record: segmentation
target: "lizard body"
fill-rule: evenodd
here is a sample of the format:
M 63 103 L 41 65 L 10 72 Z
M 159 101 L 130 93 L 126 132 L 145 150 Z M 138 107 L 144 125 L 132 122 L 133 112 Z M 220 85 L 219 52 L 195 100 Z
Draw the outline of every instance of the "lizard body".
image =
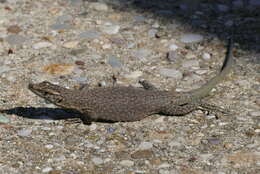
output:
M 232 39 L 230 39 L 227 50 L 226 56 L 223 65 L 219 74 L 214 77 L 206 84 L 200 88 L 189 92 L 174 94 L 173 92 L 158 90 L 151 84 L 146 81 L 140 82 L 144 88 L 126 87 L 121 86 L 113 87 L 101 87 L 90 89 L 86 88 L 82 89 L 77 89 L 71 90 L 51 83 L 46 81 L 36 84 L 29 84 L 29 89 L 41 97 L 53 103 L 58 106 L 68 109 L 78 110 L 82 115 L 82 121 L 95 120 L 122 121 L 137 121 L 155 113 L 166 115 L 172 115 L 181 116 L 191 112 L 197 109 L 214 110 L 224 112 L 222 108 L 202 102 L 202 99 L 208 95 L 212 88 L 224 78 L 229 72 L 233 63 L 232 53 Z

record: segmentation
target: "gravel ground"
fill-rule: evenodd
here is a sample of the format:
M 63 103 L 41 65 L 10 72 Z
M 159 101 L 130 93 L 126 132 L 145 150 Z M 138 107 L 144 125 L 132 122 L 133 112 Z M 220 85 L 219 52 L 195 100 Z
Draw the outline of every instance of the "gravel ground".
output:
M 260 98 L 259 11 L 260 5 L 258 0 L 245 1 L 247 8 L 242 8 L 244 0 L 233 0 L 233 14 L 227 1 L 217 1 L 213 4 L 206 0 L 188 5 L 190 1 L 167 1 L 123 0 L 51 0 L 40 0 L 36 1 L 24 0 L 1 0 L 0 5 L 0 91 L 0 101 L 2 111 L 0 115 L 0 173 L 18 174 L 23 173 L 75 174 L 79 173 L 100 174 L 111 173 L 146 174 L 255 174 L 260 172 Z M 58 108 L 35 95 L 27 89 L 28 83 L 46 80 L 70 88 L 77 88 L 82 84 L 109 86 L 113 85 L 113 78 L 117 80 L 117 85 L 126 85 L 139 86 L 138 79 L 147 79 L 160 88 L 180 92 L 198 88 L 216 74 L 222 63 L 225 52 L 225 39 L 233 22 L 240 28 L 234 33 L 237 41 L 234 51 L 236 62 L 233 73 L 214 89 L 207 100 L 211 103 L 227 108 L 232 112 L 228 115 L 216 115 L 199 111 L 193 112 L 183 117 L 171 117 L 154 115 L 138 122 L 122 123 L 111 123 L 95 122 L 90 125 L 69 122 L 64 118 L 72 118 L 76 116 Z

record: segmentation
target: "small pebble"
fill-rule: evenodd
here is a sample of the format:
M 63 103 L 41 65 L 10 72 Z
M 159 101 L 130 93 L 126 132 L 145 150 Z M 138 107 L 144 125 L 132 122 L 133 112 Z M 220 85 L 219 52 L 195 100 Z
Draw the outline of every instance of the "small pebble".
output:
M 202 58 L 205 60 L 209 60 L 211 57 L 212 56 L 208 53 L 203 53 Z
M 177 80 L 179 80 L 183 78 L 183 74 L 179 71 L 174 69 L 161 68 L 159 71 L 160 74 L 164 76 L 173 78 Z
M 207 139 L 209 143 L 209 144 L 216 145 L 220 144 L 221 142 L 221 140 L 217 138 L 209 138 Z
M 6 41 L 11 45 L 21 46 L 26 40 L 26 38 L 20 35 L 12 34 L 14 35 L 10 35 L 6 37 Z
M 256 116 L 260 117 L 260 111 L 253 111 L 248 113 L 250 114 L 248 115 L 256 117 L 258 117 Z
M 189 68 L 190 70 L 190 68 L 194 69 L 198 69 L 199 65 L 199 61 L 197 60 L 189 60 L 185 62 L 181 65 L 185 68 Z
M 48 149 L 52 149 L 54 146 L 52 144 L 48 144 L 44 146 Z
M 74 27 L 70 24 L 61 24 L 57 23 L 52 25 L 51 24 L 50 29 L 55 30 L 68 30 L 73 28 Z
M 104 3 L 95 2 L 90 4 L 89 3 L 89 8 L 91 8 L 97 11 L 107 11 L 108 10 L 108 6 Z
M 186 43 L 194 43 L 201 42 L 202 41 L 204 37 L 202 35 L 198 34 L 186 34 L 182 35 L 182 36 L 180 40 L 181 42 Z
M 174 51 L 178 49 L 178 46 L 174 44 L 170 44 L 169 47 L 170 50 Z
M 175 62 L 178 57 L 178 54 L 174 51 L 169 51 L 167 54 L 167 59 L 172 62 Z
M 111 127 L 110 126 L 107 130 L 108 133 L 112 133 L 115 132 L 116 129 Z
M 118 25 L 104 25 L 106 26 L 102 26 L 100 29 L 101 31 L 107 34 L 113 35 L 111 34 L 117 34 L 119 32 L 120 26 Z
M 35 44 L 32 46 L 32 48 L 37 49 L 45 48 L 53 46 L 53 44 L 49 42 L 39 42 Z
M 92 157 L 92 161 L 95 165 L 99 165 L 103 164 L 103 159 L 98 157 L 94 157 L 93 159 Z
M 136 50 L 132 52 L 132 56 L 139 59 L 145 59 L 151 54 L 151 50 L 146 49 L 142 48 L 137 50 Z
M 0 115 L 0 123 L 5 123 L 5 124 L 10 122 L 10 120 L 6 117 L 2 115 Z
M 133 71 L 135 72 L 131 72 L 130 74 L 125 75 L 125 78 L 130 79 L 136 79 L 143 75 L 142 71 Z
M 89 126 L 90 131 L 92 131 L 96 130 L 97 126 L 97 124 L 93 123 Z
M 163 163 L 159 165 L 158 168 L 169 168 L 171 165 L 167 163 Z
M 43 171 L 41 172 L 46 173 L 50 172 L 54 169 L 50 167 L 46 167 L 41 170 Z
M 9 33 L 17 34 L 23 30 L 17 25 L 12 25 L 8 27 L 7 30 Z
M 78 39 L 84 39 L 91 40 L 98 39 L 101 35 L 101 33 L 97 31 L 91 30 L 90 30 L 80 33 L 78 37 L 80 38 Z
M 147 37 L 154 38 L 155 37 L 157 32 L 159 31 L 155 29 L 150 29 L 147 34 L 149 36 Z
M 170 171 L 164 169 L 160 169 L 159 172 L 159 174 L 171 174 Z
M 71 15 L 61 15 L 63 16 L 59 16 L 56 20 L 56 21 L 58 24 L 62 24 L 70 22 L 74 19 L 73 18 Z
M 110 56 L 108 60 L 108 64 L 109 64 L 114 68 L 118 68 L 122 66 L 122 64 L 120 60 L 116 57 L 114 56 Z
M 143 142 L 139 145 L 138 149 L 143 150 L 151 149 L 153 146 L 154 145 L 150 142 Z
M 134 162 L 130 160 L 122 160 L 121 162 L 120 160 L 120 165 L 127 167 L 130 167 L 134 165 Z
M 137 23 L 145 22 L 147 20 L 146 17 L 142 16 L 135 16 L 134 18 L 134 22 Z
M 20 130 L 16 133 L 20 136 L 28 136 L 32 133 L 32 129 L 21 129 L 23 130 Z
M 78 46 L 79 42 L 80 41 L 74 40 L 76 41 L 69 41 L 64 43 L 63 46 L 65 48 L 76 48 Z

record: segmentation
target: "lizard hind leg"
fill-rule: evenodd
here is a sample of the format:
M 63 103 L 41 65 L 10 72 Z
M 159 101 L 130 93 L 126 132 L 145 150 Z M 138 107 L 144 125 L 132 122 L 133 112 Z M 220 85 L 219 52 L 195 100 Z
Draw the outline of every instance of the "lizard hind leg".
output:
M 207 103 L 201 102 L 200 101 L 198 109 L 200 109 L 206 111 L 218 113 L 228 114 L 231 112 L 226 109 L 221 108 L 221 107 L 211 104 Z

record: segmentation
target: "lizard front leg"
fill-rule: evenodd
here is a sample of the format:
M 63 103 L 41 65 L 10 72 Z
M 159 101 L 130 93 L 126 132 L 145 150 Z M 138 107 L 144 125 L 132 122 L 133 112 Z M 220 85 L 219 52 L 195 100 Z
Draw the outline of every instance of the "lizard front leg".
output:
M 143 87 L 144 89 L 149 90 L 159 90 L 159 89 L 149 82 L 150 81 L 144 80 L 139 80 L 139 82 Z

